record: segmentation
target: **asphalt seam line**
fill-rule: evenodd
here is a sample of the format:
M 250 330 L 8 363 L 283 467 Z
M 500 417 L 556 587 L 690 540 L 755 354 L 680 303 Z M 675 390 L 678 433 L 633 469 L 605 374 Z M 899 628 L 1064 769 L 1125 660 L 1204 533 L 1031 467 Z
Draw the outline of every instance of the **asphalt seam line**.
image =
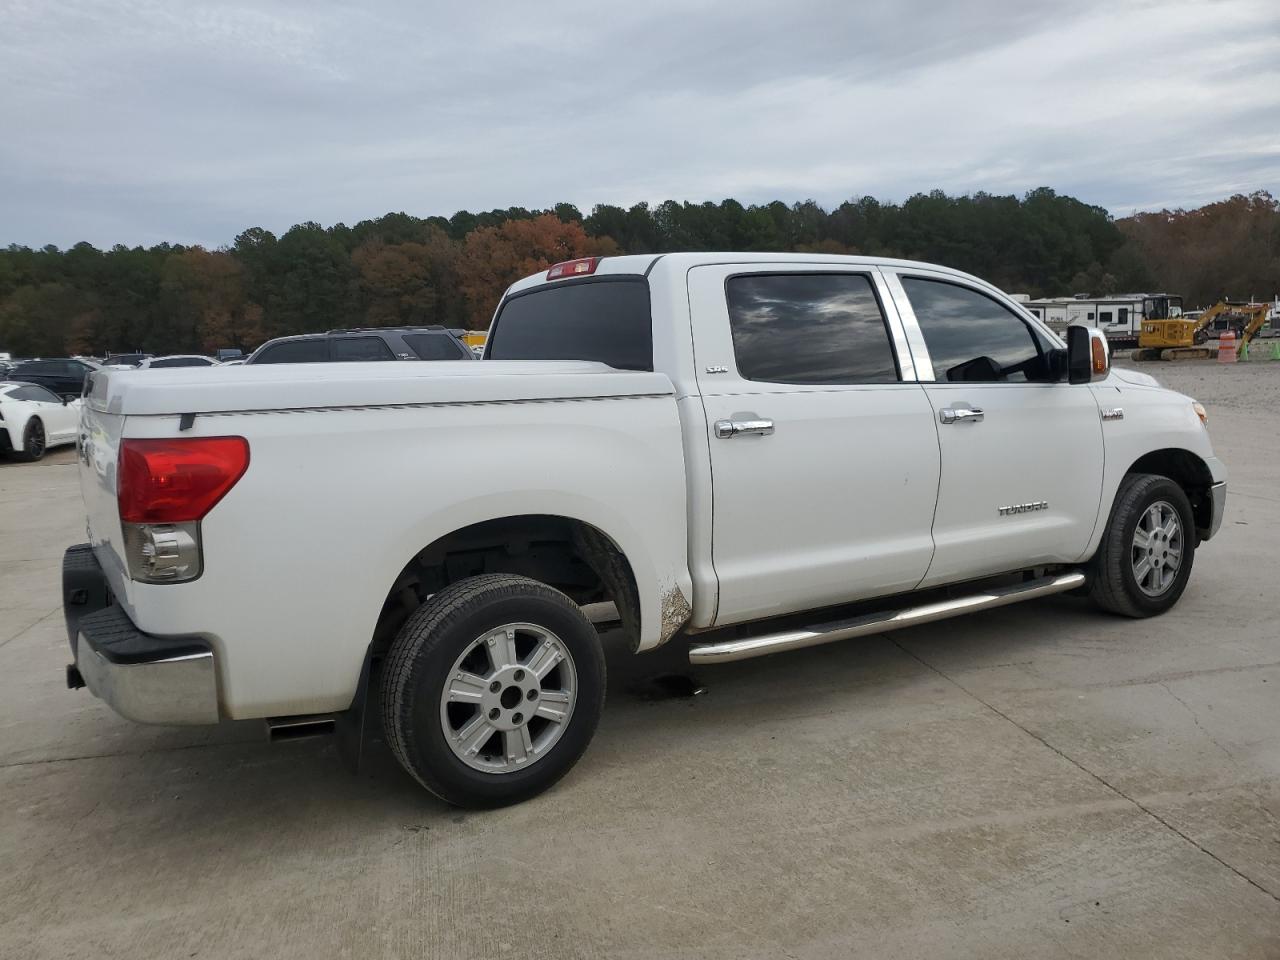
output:
M 1084 773 L 1177 836 L 1279 904 L 1280 897 L 1198 842 L 1155 812 L 1076 760 L 976 694 L 946 673 L 904 646 L 894 637 L 885 635 L 886 639 L 907 655 L 936 674 L 974 700 Z
M 200 749 L 210 749 L 229 746 L 239 746 L 263 742 L 260 738 L 191 744 L 169 747 L 159 747 L 137 751 L 119 751 L 96 754 L 38 759 L 0 763 L 0 770 L 30 766 L 64 763 L 88 760 L 127 757 L 144 757 L 152 755 Z
M 0 643 L 0 648 L 2 648 L 11 642 L 20 638 L 33 629 L 43 623 L 61 610 L 60 605 L 26 626 L 17 633 Z

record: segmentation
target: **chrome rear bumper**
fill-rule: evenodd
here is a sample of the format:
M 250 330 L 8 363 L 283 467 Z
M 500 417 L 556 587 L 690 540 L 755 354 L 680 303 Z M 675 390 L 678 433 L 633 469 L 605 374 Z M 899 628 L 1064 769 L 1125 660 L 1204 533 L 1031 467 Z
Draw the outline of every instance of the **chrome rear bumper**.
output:
M 70 643 L 79 677 L 92 693 L 125 718 L 141 723 L 181 725 L 216 724 L 219 720 L 216 671 L 213 652 L 208 643 L 199 637 L 159 637 L 139 631 L 122 608 L 112 603 L 101 569 L 86 544 L 68 549 L 63 560 L 64 606 Z

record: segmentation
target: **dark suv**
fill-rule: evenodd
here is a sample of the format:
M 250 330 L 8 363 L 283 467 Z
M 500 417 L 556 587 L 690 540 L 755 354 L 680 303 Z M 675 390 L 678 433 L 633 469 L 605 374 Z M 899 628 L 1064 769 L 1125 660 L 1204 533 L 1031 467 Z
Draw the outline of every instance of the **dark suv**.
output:
M 438 326 L 420 326 L 332 330 L 326 333 L 277 338 L 264 344 L 245 360 L 245 364 L 402 360 L 469 360 L 474 358 L 457 331 Z
M 27 360 L 17 363 L 7 375 L 7 379 L 40 385 L 60 396 L 81 396 L 87 375 L 97 369 L 97 364 L 74 358 L 56 358 L 52 359 Z

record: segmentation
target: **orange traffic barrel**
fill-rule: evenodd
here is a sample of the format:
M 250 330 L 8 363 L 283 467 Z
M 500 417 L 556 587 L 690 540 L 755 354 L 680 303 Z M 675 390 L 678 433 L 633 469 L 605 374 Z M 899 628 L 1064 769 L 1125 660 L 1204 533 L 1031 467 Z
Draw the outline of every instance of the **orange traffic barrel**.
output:
M 1233 363 L 1237 362 L 1237 342 L 1235 332 L 1229 329 L 1221 333 L 1218 340 L 1218 361 L 1221 363 Z

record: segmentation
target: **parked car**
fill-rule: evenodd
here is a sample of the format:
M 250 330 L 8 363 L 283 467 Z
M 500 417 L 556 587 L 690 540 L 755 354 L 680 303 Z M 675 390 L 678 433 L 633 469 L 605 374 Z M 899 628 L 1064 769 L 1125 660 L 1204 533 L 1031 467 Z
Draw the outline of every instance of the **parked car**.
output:
M 140 365 L 143 361 L 151 356 L 150 354 L 139 353 L 109 354 L 103 361 L 103 366 L 121 366 L 136 367 Z
M 698 253 L 576 260 L 515 283 L 500 301 L 481 364 L 451 364 L 428 373 L 410 364 L 345 366 L 317 377 L 302 369 L 214 371 L 204 378 L 96 372 L 84 408 L 82 481 L 91 543 L 70 548 L 64 562 L 64 604 L 75 665 L 68 674 L 127 717 L 150 723 L 213 723 L 221 719 L 269 718 L 269 729 L 363 728 L 365 704 L 379 701 L 385 738 L 401 764 L 424 787 L 453 804 L 486 806 L 526 799 L 556 782 L 584 753 L 601 715 L 606 683 L 601 642 L 583 607 L 612 602 L 631 650 L 648 651 L 680 638 L 703 667 L 869 634 L 1067 591 L 1088 594 L 1101 609 L 1133 618 L 1168 612 L 1185 590 L 1197 548 L 1220 529 L 1227 471 L 1212 451 L 1202 406 L 1137 372 L 1112 370 L 1102 334 L 1071 326 L 1064 341 L 996 287 L 945 266 L 864 257 Z
M 0 382 L 0 454 L 26 461 L 39 461 L 49 447 L 75 442 L 80 412 L 80 399 L 61 398 L 42 386 L 23 382 Z
M 215 354 L 215 358 L 220 362 L 243 361 L 244 357 L 243 351 L 238 348 L 219 348 Z
M 79 397 L 83 391 L 87 375 L 100 367 L 96 363 L 84 359 L 68 358 L 55 358 L 21 361 L 7 374 L 10 380 L 21 381 L 40 385 L 60 396 Z
M 166 356 L 144 358 L 137 365 L 137 369 L 155 369 L 185 367 L 210 367 L 219 365 L 218 361 L 204 355 L 170 355 Z
M 455 331 L 439 326 L 336 329 L 322 334 L 311 334 L 278 338 L 267 342 L 245 360 L 245 364 L 401 360 L 472 360 L 472 354 Z

